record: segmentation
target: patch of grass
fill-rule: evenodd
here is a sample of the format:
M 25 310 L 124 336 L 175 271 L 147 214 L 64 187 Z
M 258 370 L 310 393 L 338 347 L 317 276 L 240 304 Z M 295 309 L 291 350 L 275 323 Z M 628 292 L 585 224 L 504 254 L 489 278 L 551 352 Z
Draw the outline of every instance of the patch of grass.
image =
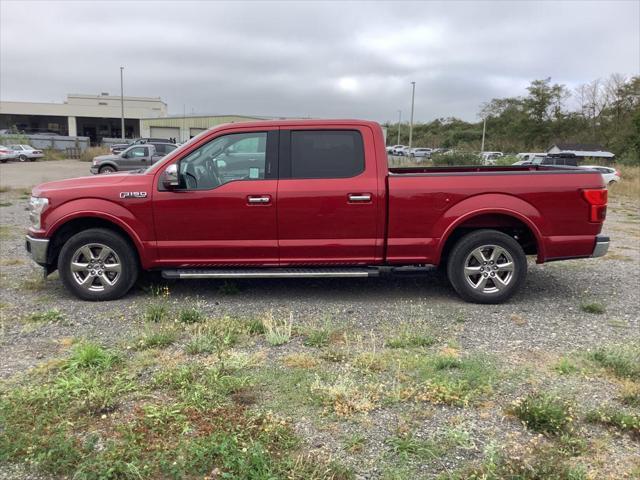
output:
M 570 431 L 575 418 L 573 403 L 559 397 L 546 393 L 533 393 L 513 404 L 512 413 L 519 419 L 530 429 L 537 432 L 552 435 L 559 435 Z
M 8 207 L 13 205 L 12 202 L 0 202 L 0 207 Z
M 636 383 L 627 381 L 622 385 L 618 399 L 622 404 L 633 407 L 640 407 L 640 383 Z
M 204 321 L 205 317 L 200 310 L 194 307 L 188 307 L 190 308 L 181 309 L 178 314 L 178 322 L 185 324 L 191 324 L 200 323 Z
M 401 358 L 396 364 L 401 380 L 401 390 L 398 397 L 402 400 L 410 399 L 438 404 L 445 404 L 461 406 L 466 406 L 481 396 L 491 393 L 494 383 L 500 378 L 493 360 L 487 356 L 477 355 L 457 358 L 448 354 L 444 355 L 440 354 L 432 356 L 424 355 Z
M 607 311 L 605 305 L 600 302 L 591 301 L 589 302 L 583 302 L 581 305 L 581 310 L 587 313 L 594 314 L 603 314 Z
M 311 329 L 306 333 L 303 342 L 304 345 L 307 346 L 319 348 L 329 345 L 331 334 L 331 330 L 327 328 Z
M 565 357 L 561 357 L 559 361 L 553 366 L 554 370 L 563 375 L 567 375 L 575 373 L 579 371 L 579 369 L 569 358 Z
M 431 335 L 415 333 L 404 332 L 385 341 L 385 346 L 389 348 L 399 349 L 408 348 L 428 347 L 436 343 L 436 339 Z
M 338 416 L 350 416 L 357 413 L 368 413 L 376 407 L 381 396 L 382 385 L 378 385 L 364 384 L 361 380 L 346 375 L 342 375 L 333 381 L 327 381 L 317 376 L 310 389 L 311 393 L 326 407 Z
M 168 318 L 169 314 L 169 309 L 165 303 L 154 303 L 147 305 L 143 317 L 146 322 L 159 323 L 163 322 Z
M 275 319 L 272 312 L 270 312 L 263 318 L 262 322 L 265 330 L 265 337 L 268 343 L 273 346 L 278 346 L 289 342 L 291 338 L 293 319 L 293 313 L 291 313 L 288 320 L 279 321 Z
M 66 368 L 70 370 L 91 369 L 103 370 L 108 369 L 120 361 L 120 357 L 112 351 L 108 350 L 93 342 L 82 342 L 75 345 L 72 350 L 72 353 L 66 364 Z
M 285 356 L 282 361 L 285 366 L 292 368 L 297 368 L 308 369 L 316 367 L 319 363 L 319 361 L 308 353 L 296 353 Z
M 56 323 L 61 322 L 65 320 L 65 315 L 57 309 L 51 309 L 46 311 L 33 313 L 24 318 L 27 321 L 37 323 Z
M 46 282 L 42 275 L 34 276 L 30 278 L 24 278 L 20 283 L 20 288 L 31 291 L 39 291 L 45 288 Z
M 613 427 L 621 431 L 629 433 L 640 438 L 640 414 L 634 413 L 629 413 L 615 408 L 611 406 L 605 406 L 598 409 L 589 411 L 584 417 L 587 422 L 600 424 Z
M 356 453 L 362 451 L 366 442 L 366 437 L 363 435 L 358 433 L 354 433 L 344 441 L 344 450 L 351 453 Z
M 135 344 L 136 348 L 141 349 L 160 348 L 164 348 L 175 343 L 178 338 L 179 334 L 178 330 L 172 325 L 161 325 L 154 328 L 148 328 L 138 339 Z
M 431 439 L 426 440 L 417 438 L 411 434 L 404 434 L 395 436 L 388 438 L 385 442 L 392 450 L 398 456 L 405 461 L 412 457 L 425 462 L 431 461 L 436 458 L 440 457 L 445 453 L 445 449 L 443 445 Z
M 12 238 L 16 236 L 17 231 L 16 227 L 4 225 L 0 225 L 0 239 L 6 240 Z
M 323 360 L 335 363 L 341 363 L 346 362 L 349 358 L 350 354 L 346 350 L 338 348 L 331 348 L 321 352 L 320 356 Z
M 251 318 L 245 322 L 246 326 L 247 333 L 250 335 L 261 335 L 265 333 L 265 328 L 263 323 L 261 319 L 255 318 Z
M 485 459 L 480 465 L 461 469 L 455 472 L 451 472 L 439 476 L 437 480 L 501 480 L 505 479 L 520 480 L 585 480 L 589 478 L 585 467 L 568 460 L 564 454 L 553 447 L 545 446 L 535 446 L 532 451 L 527 451 L 523 454 L 510 455 L 505 451 L 499 451 L 493 447 L 485 454 Z
M 626 378 L 633 379 L 640 379 L 640 346 L 632 345 L 619 345 L 613 346 L 602 347 L 593 352 L 589 357 L 600 366 L 608 370 L 617 377 L 624 379 Z

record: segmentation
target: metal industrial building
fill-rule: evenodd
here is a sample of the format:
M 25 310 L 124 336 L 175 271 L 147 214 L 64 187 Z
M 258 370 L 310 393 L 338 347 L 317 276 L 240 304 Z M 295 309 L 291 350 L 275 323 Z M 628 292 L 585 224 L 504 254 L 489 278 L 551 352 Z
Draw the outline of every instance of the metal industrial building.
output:
M 165 138 L 172 138 L 179 142 L 184 142 L 209 128 L 226 123 L 242 122 L 267 119 L 266 117 L 235 115 L 193 115 L 189 116 L 172 116 L 161 118 L 146 118 L 141 120 L 140 137 Z
M 100 95 L 78 94 L 68 94 L 65 103 L 55 103 L 0 101 L 0 130 L 9 130 L 29 134 L 49 134 L 73 137 L 88 137 L 93 145 L 121 137 L 121 97 L 102 93 Z M 179 142 L 184 142 L 206 129 L 220 124 L 265 119 L 265 117 L 238 115 L 196 115 L 168 116 L 166 103 L 158 97 L 132 97 L 124 96 L 125 137 L 129 139 L 144 137 L 175 139 Z
M 49 133 L 73 137 L 78 136 L 90 137 L 92 143 L 99 143 L 103 137 L 121 137 L 121 97 L 102 93 L 98 95 L 78 94 L 68 94 L 65 103 L 55 103 L 0 101 L 0 129 L 16 130 L 26 133 Z M 140 137 L 141 118 L 165 117 L 167 113 L 167 104 L 158 97 L 130 97 L 124 96 L 125 136 L 129 138 Z

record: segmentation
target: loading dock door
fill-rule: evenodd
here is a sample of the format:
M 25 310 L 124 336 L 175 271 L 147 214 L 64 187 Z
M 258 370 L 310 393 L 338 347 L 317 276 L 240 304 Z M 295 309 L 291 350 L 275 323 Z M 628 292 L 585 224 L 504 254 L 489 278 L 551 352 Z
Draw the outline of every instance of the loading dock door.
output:
M 176 139 L 176 141 L 180 141 L 180 129 L 177 127 L 160 127 L 150 126 L 150 137 L 153 138 L 169 139 L 172 138 Z
M 203 128 L 197 128 L 194 127 L 190 128 L 190 138 L 192 138 L 202 132 L 208 129 Z

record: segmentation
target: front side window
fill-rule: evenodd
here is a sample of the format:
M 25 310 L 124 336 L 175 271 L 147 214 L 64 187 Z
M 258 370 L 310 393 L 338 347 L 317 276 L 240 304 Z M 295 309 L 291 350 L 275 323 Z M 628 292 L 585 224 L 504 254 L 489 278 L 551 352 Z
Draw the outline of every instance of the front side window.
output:
M 347 178 L 355 176 L 364 171 L 364 151 L 362 137 L 359 131 L 343 130 L 302 130 L 298 131 L 291 131 L 291 178 Z
M 217 138 L 199 148 L 180 161 L 179 170 L 183 188 L 193 190 L 211 189 L 235 180 L 260 180 L 265 178 L 267 132 L 251 132 L 225 135 Z
M 145 157 L 146 155 L 146 147 L 137 147 L 130 149 L 127 153 L 127 157 L 130 158 L 138 158 Z

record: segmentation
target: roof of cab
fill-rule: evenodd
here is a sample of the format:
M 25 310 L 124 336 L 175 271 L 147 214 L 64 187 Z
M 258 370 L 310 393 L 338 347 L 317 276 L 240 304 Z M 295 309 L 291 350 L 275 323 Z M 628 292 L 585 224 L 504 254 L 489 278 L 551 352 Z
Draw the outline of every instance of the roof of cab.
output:
M 232 127 L 246 128 L 259 127 L 284 127 L 317 126 L 325 126 L 356 125 L 361 126 L 380 127 L 377 122 L 367 120 L 349 119 L 280 119 L 276 120 L 265 120 L 228 123 L 222 124 L 212 128 L 216 130 L 221 129 L 226 129 Z

